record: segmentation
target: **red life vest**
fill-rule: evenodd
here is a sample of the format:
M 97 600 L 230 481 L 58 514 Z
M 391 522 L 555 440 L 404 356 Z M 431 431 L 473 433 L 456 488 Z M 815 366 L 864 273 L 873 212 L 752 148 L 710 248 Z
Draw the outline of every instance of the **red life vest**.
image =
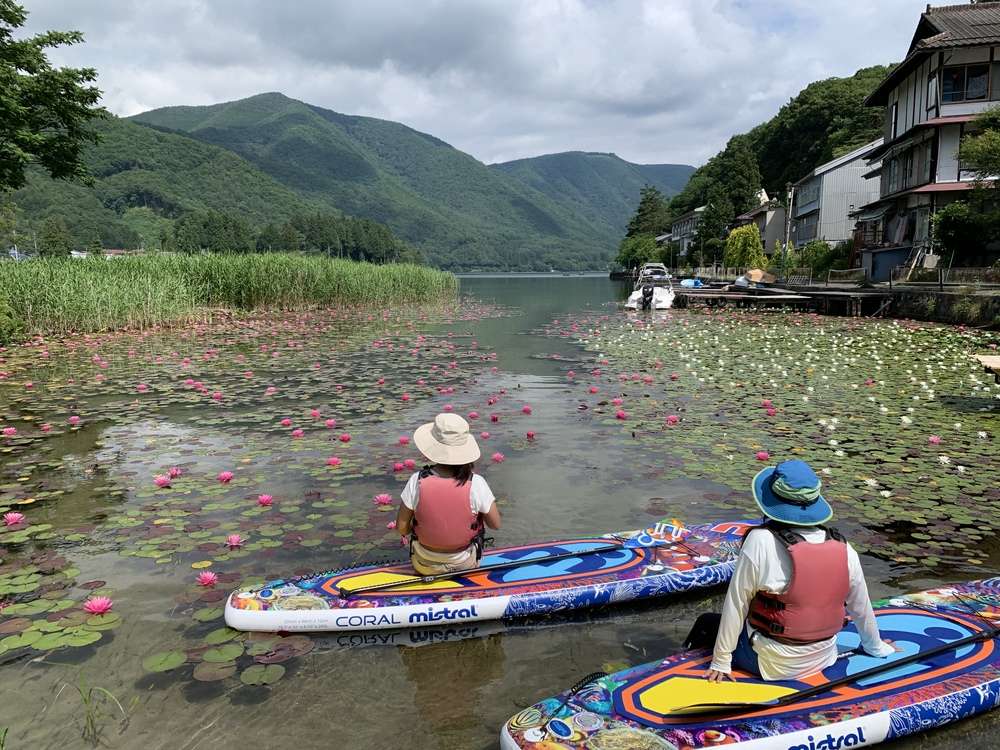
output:
M 750 604 L 748 619 L 750 625 L 770 637 L 793 644 L 806 644 L 821 641 L 833 636 L 843 628 L 846 615 L 845 603 L 850 587 L 846 544 L 840 534 L 833 530 L 824 529 L 826 536 L 825 542 L 817 544 L 807 542 L 789 529 L 767 526 L 768 530 L 785 546 L 792 560 L 792 576 L 786 592 L 777 595 L 761 591 L 757 592 Z
M 429 475 L 420 477 L 418 487 L 418 502 L 414 514 L 416 535 L 421 544 L 438 551 L 460 551 L 466 549 L 479 533 L 483 526 L 478 513 L 473 511 L 470 504 L 472 481 L 458 485 L 454 479 Z

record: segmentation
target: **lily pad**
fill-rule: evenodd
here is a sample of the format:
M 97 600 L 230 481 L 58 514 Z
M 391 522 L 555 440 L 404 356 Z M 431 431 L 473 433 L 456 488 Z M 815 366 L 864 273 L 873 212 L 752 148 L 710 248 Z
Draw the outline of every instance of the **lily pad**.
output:
M 204 662 L 216 663 L 227 662 L 231 661 L 242 655 L 244 651 L 242 644 L 231 643 L 227 643 L 216 648 L 205 651 L 202 658 Z
M 183 651 L 172 651 L 158 652 L 147 657 L 143 660 L 142 665 L 145 670 L 151 672 L 165 672 L 177 668 L 186 662 L 186 657 Z
M 285 668 L 278 664 L 263 665 L 257 664 L 246 668 L 240 675 L 240 679 L 244 684 L 253 686 L 260 685 L 268 685 L 273 684 L 282 678 L 285 672 Z

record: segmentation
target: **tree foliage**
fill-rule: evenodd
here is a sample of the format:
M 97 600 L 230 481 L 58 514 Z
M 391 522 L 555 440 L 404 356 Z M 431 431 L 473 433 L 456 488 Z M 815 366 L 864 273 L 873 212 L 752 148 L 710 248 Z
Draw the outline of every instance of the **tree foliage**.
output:
M 959 158 L 964 168 L 972 171 L 982 187 L 994 187 L 996 183 L 995 179 L 1000 173 L 1000 107 L 992 107 L 979 115 L 973 122 L 973 132 L 963 138 L 959 150 Z
M 997 204 L 996 190 L 980 188 L 972 191 L 969 199 L 952 202 L 936 212 L 932 219 L 933 237 L 952 265 L 961 266 L 990 265 L 1000 257 L 995 245 L 1000 236 L 1000 208 Z
M 647 234 L 655 236 L 669 228 L 670 218 L 668 205 L 662 193 L 655 187 L 648 184 L 641 189 L 639 203 L 635 213 L 629 222 L 626 233 L 627 239 L 640 235 Z
M 37 239 L 39 254 L 44 257 L 64 257 L 69 255 L 73 246 L 72 239 L 64 219 L 60 216 L 50 216 L 42 226 Z
M 724 257 L 724 264 L 729 267 L 756 268 L 765 268 L 767 264 L 759 229 L 754 222 L 734 229 L 729 234 L 726 241 Z
M 84 147 L 97 139 L 88 126 L 93 119 L 105 113 L 99 106 L 100 90 L 90 85 L 96 78 L 96 72 L 89 68 L 53 67 L 46 56 L 48 50 L 81 42 L 84 38 L 79 31 L 50 31 L 23 39 L 14 38 L 15 31 L 23 26 L 27 17 L 25 9 L 10 0 L 0 0 L 0 191 L 20 188 L 24 183 L 28 164 L 37 163 L 54 178 L 84 178 L 87 174 L 83 156 Z
M 652 234 L 638 234 L 623 239 L 620 244 L 618 254 L 614 260 L 625 269 L 633 269 L 647 262 L 655 262 L 660 260 L 659 249 Z

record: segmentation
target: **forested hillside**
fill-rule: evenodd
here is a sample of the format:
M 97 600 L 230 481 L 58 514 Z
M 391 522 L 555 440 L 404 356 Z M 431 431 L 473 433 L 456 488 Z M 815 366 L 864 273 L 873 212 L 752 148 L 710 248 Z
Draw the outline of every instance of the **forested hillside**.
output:
M 603 223 L 619 234 L 623 231 L 643 187 L 648 184 L 657 188 L 668 197 L 675 195 L 684 187 L 694 170 L 692 166 L 669 164 L 645 165 L 630 163 L 611 153 L 566 152 L 495 164 L 490 167 L 502 172 L 543 193 L 555 201 L 569 203 L 579 212 Z
M 456 269 L 503 269 L 604 268 L 630 209 L 620 203 L 615 211 L 598 215 L 591 205 L 553 191 L 548 192 L 480 162 L 436 138 L 394 122 L 340 114 L 272 93 L 208 107 L 172 107 L 139 114 L 134 120 L 154 127 L 178 131 L 237 153 L 282 184 L 322 204 L 387 224 L 403 239 L 419 248 L 432 263 Z M 649 179 L 662 179 L 653 166 Z

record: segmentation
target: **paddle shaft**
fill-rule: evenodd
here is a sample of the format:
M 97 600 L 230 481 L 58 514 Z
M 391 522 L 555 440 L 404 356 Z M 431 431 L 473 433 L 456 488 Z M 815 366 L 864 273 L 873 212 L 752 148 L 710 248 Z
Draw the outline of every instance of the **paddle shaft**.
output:
M 737 710 L 758 709 L 762 710 L 783 706 L 818 695 L 845 684 L 859 681 L 906 664 L 953 650 L 962 646 L 1000 636 L 1000 627 L 994 627 L 908 656 L 878 665 L 858 673 L 849 675 L 784 696 L 773 701 L 726 704 L 697 704 L 684 708 L 682 715 L 717 714 Z M 704 711 L 691 711 L 691 709 L 704 708 Z
M 537 563 L 543 563 L 567 558 L 613 551 L 627 548 L 622 544 L 613 544 L 581 551 L 560 553 L 556 555 L 523 559 L 463 570 L 425 576 L 414 576 L 408 579 L 345 590 L 339 587 L 341 598 L 347 598 L 356 594 L 389 589 L 422 583 L 429 583 L 450 578 L 461 575 L 514 567 L 526 564 Z

